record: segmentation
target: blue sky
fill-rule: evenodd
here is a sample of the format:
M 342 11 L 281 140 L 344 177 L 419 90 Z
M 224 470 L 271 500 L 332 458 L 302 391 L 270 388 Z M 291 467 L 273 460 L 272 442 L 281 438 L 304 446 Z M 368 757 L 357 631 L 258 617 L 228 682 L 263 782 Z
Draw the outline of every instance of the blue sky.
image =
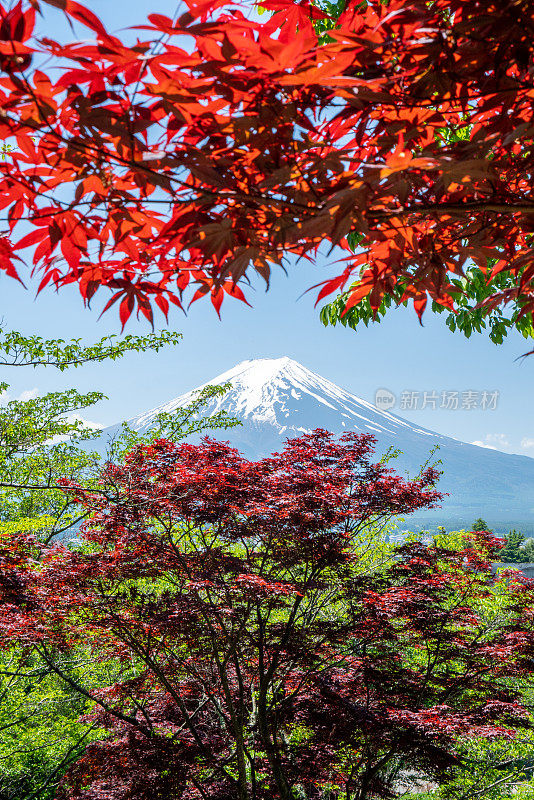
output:
M 234 300 L 223 304 L 221 322 L 207 301 L 196 302 L 186 317 L 178 311 L 170 318 L 170 326 L 183 334 L 182 344 L 159 353 L 132 354 L 115 363 L 86 366 L 63 373 L 33 368 L 1 368 L 1 378 L 11 384 L 11 396 L 20 396 L 22 392 L 59 390 L 73 386 L 82 391 L 101 390 L 109 397 L 85 416 L 106 426 L 166 401 L 224 371 L 243 359 L 288 355 L 371 403 L 378 388 L 387 388 L 400 399 L 402 392 L 418 392 L 418 409 L 401 408 L 399 403 L 391 410 L 430 429 L 469 442 L 481 443 L 504 451 L 534 456 L 534 424 L 532 412 L 534 384 L 534 357 L 521 361 L 514 360 L 534 345 L 515 333 L 498 347 L 481 334 L 467 339 L 446 329 L 444 318 L 426 314 L 421 328 L 412 309 L 392 311 L 384 321 L 356 332 L 340 327 L 326 329 L 319 321 L 314 292 L 297 299 L 306 288 L 335 273 L 335 267 L 324 258 L 317 266 L 295 265 L 287 278 L 282 272 L 275 274 L 268 294 L 260 281 L 248 296 L 252 309 Z M 76 289 L 46 290 L 35 300 L 35 290 L 27 291 L 3 274 L 0 278 L 1 301 L 0 314 L 4 327 L 47 337 L 81 337 L 88 342 L 121 329 L 114 309 L 98 320 L 101 302 L 88 311 Z M 168 0 L 132 2 L 93 0 L 86 4 L 115 31 L 137 21 L 142 23 L 149 12 L 173 14 L 176 5 Z M 496 409 L 440 409 L 440 398 L 435 407 L 421 408 L 424 392 L 458 391 L 461 406 L 463 392 L 491 392 L 499 392 Z M 46 10 L 47 35 L 61 37 L 62 23 L 58 12 Z M 145 333 L 151 329 L 147 323 L 132 321 L 126 332 Z M 84 39 L 87 33 L 80 28 L 79 36 Z M 166 325 L 160 317 L 159 327 Z

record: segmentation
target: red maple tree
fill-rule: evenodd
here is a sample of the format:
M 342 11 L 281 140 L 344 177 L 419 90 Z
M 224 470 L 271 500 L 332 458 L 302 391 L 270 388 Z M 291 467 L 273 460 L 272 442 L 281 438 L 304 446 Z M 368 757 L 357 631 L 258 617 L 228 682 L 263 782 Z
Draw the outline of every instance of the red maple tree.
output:
M 456 761 L 454 745 L 457 735 L 508 736 L 515 726 L 529 723 L 516 689 L 505 678 L 530 674 L 533 662 L 532 589 L 522 581 L 511 584 L 511 603 L 502 625 L 484 617 L 483 602 L 492 595 L 488 556 L 496 542 L 482 531 L 462 553 L 414 543 L 400 548 L 388 564 L 367 574 L 359 568 L 357 540 L 367 524 L 435 503 L 441 495 L 432 488 L 437 474 L 429 468 L 416 481 L 402 480 L 383 464 L 372 463 L 373 436 L 348 434 L 338 439 L 321 430 L 288 442 L 282 453 L 251 463 L 226 444 L 206 439 L 200 446 L 160 441 L 133 449 L 122 463 L 107 465 L 99 494 L 64 486 L 93 512 L 79 547 L 39 546 L 28 537 L 3 535 L 0 566 L 1 644 L 35 648 L 51 669 L 93 704 L 90 720 L 105 729 L 101 739 L 91 744 L 62 780 L 57 800 L 267 800 L 392 798 L 399 775 L 408 770 L 440 779 Z M 122 665 L 122 677 L 115 683 L 96 688 L 65 670 L 64 655 L 73 652 Z
M 255 271 L 268 282 L 270 270 L 290 255 L 313 260 L 322 241 L 345 251 L 341 273 L 322 287 L 320 298 L 349 286 L 344 311 L 366 300 L 375 315 L 387 297 L 397 303 L 412 300 L 420 318 L 429 298 L 454 312 L 464 289 L 453 281 L 472 263 L 489 287 L 479 302 L 485 314 L 510 302 L 520 318 L 532 319 L 534 284 L 532 171 L 533 167 L 534 11 L 531 0 L 390 0 L 378 3 L 351 1 L 337 19 L 305 1 L 265 0 L 266 18 L 251 14 L 249 4 L 206 0 L 187 0 L 188 11 L 172 18 L 154 12 L 138 30 L 148 37 L 129 45 L 108 31 L 92 12 L 72 0 L 22 0 L 10 9 L 0 3 L 0 137 L 15 147 L 0 167 L 0 204 L 7 224 L 0 245 L 0 267 L 14 277 L 20 253 L 32 245 L 34 266 L 43 285 L 77 283 L 86 302 L 104 285 L 114 292 L 105 308 L 118 301 L 123 324 L 135 308 L 152 321 L 154 303 L 167 315 L 170 302 L 180 305 L 185 288 L 194 286 L 193 300 L 207 294 L 218 311 L 225 294 L 244 300 L 242 286 Z M 35 13 L 53 5 L 90 29 L 95 39 L 62 44 L 34 33 Z

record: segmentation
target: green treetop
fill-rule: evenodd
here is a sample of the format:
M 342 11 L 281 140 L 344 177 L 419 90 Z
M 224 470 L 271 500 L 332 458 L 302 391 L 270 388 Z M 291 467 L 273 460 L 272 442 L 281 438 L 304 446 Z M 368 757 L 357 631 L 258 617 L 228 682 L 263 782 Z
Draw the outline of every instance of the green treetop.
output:
M 498 557 L 501 562 L 508 563 L 523 563 L 529 561 L 528 553 L 526 553 L 522 546 L 525 539 L 523 534 L 514 529 L 511 530 L 506 538 L 506 545 L 498 552 Z
M 472 532 L 473 531 L 483 531 L 490 530 L 488 525 L 484 519 L 480 518 L 478 518 L 473 524 L 471 527 Z

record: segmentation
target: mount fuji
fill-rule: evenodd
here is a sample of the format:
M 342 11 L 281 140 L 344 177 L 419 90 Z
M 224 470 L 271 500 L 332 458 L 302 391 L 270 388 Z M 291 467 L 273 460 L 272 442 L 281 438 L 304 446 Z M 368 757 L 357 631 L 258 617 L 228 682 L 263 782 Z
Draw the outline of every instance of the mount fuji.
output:
M 338 433 L 353 431 L 372 434 L 377 440 L 375 454 L 377 461 L 390 446 L 403 452 L 387 465 L 404 476 L 415 477 L 427 460 L 434 444 L 440 447 L 431 460 L 442 459 L 439 469 L 444 471 L 437 488 L 450 494 L 441 502 L 441 508 L 417 513 L 404 520 L 409 529 L 442 525 L 449 529 L 469 527 L 479 515 L 497 532 L 505 532 L 514 525 L 527 535 L 534 533 L 534 459 L 526 456 L 512 455 L 465 443 L 417 426 L 388 411 L 383 411 L 309 370 L 289 357 L 276 359 L 258 359 L 243 362 L 192 391 L 128 420 L 130 427 L 141 433 L 150 430 L 158 413 L 172 411 L 189 403 L 197 391 L 205 386 L 231 383 L 231 388 L 226 394 L 211 401 L 205 413 L 210 416 L 223 409 L 242 422 L 242 426 L 208 433 L 215 438 L 227 440 L 249 458 L 257 458 L 281 449 L 285 440 L 317 428 L 323 428 Z M 118 424 L 102 430 L 102 441 L 112 438 L 120 428 Z

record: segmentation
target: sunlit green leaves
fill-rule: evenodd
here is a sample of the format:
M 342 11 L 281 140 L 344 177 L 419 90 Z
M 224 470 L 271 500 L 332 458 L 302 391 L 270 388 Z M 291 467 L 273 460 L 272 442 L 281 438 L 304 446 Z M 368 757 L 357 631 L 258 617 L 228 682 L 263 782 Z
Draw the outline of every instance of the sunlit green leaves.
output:
M 517 331 L 525 338 L 534 338 L 534 331 L 531 314 L 520 316 L 522 303 L 514 304 L 508 314 L 505 307 L 500 306 L 495 309 L 484 308 L 481 303 L 497 293 L 513 289 L 518 279 L 506 272 L 500 273 L 490 280 L 480 268 L 473 266 L 466 270 L 465 277 L 449 276 L 453 288 L 449 291 L 454 298 L 458 311 L 454 313 L 436 301 L 432 301 L 432 311 L 439 314 L 446 314 L 445 323 L 451 332 L 459 331 L 468 339 L 474 333 L 487 332 L 490 340 L 496 344 L 501 344 L 510 331 Z M 385 294 L 375 315 L 368 296 L 346 311 L 347 302 L 351 288 L 320 309 L 320 318 L 325 326 L 340 324 L 355 330 L 361 323 L 367 327 L 371 322 L 380 322 L 389 310 L 400 305 L 407 307 L 408 301 L 400 302 L 405 286 L 400 281 L 393 293 Z
M 67 341 L 63 339 L 46 340 L 39 336 L 26 336 L 16 331 L 5 331 L 0 326 L 0 365 L 17 366 L 52 366 L 63 371 L 70 367 L 76 367 L 89 362 L 98 362 L 106 360 L 115 360 L 130 352 L 144 352 L 150 350 L 157 352 L 164 346 L 178 344 L 182 337 L 179 333 L 165 330 L 158 333 L 151 333 L 145 336 L 127 335 L 121 338 L 111 335 L 104 337 L 94 345 L 83 345 L 80 339 L 72 339 Z

